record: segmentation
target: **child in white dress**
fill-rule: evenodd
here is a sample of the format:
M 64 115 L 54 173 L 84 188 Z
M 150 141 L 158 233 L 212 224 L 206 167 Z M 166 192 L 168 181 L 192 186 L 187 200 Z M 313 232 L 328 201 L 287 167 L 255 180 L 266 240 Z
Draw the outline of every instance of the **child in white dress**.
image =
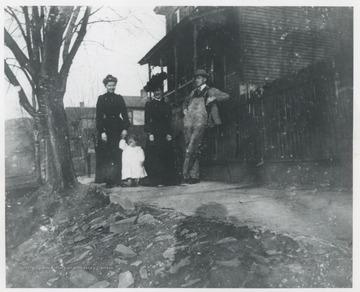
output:
M 121 139 L 119 144 L 119 148 L 123 150 L 122 155 L 122 180 L 125 181 L 124 186 L 139 186 L 139 180 L 147 176 L 145 169 L 143 164 L 145 159 L 145 155 L 143 149 L 139 146 L 137 146 L 137 139 L 135 135 L 129 135 L 127 141 L 123 138 Z

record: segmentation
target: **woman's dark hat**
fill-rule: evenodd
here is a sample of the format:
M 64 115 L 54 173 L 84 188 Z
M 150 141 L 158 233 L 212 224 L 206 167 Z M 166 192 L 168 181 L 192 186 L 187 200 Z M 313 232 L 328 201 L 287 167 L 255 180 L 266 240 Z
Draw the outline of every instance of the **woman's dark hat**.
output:
M 199 69 L 195 71 L 194 76 L 194 77 L 201 76 L 208 78 L 208 76 L 207 72 L 203 69 Z
M 109 74 L 109 75 L 106 76 L 103 80 L 103 84 L 105 85 L 110 82 L 114 82 L 117 83 L 117 78 Z
M 163 90 L 163 82 L 167 77 L 167 76 L 166 72 L 163 72 L 153 75 L 144 87 L 144 90 L 147 92 L 153 92 L 159 89 Z

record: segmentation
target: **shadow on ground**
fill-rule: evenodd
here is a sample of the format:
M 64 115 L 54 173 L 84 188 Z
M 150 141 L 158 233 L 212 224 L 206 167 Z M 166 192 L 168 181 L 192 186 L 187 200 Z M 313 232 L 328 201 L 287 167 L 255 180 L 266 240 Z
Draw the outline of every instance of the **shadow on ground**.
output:
M 183 287 L 234 288 L 240 287 L 251 288 L 292 288 L 299 287 L 303 288 L 318 287 L 351 287 L 351 257 L 339 250 L 328 246 L 312 246 L 294 240 L 288 236 L 259 229 L 251 230 L 246 226 L 241 226 L 240 222 L 236 222 L 236 218 L 228 217 L 228 211 L 224 206 L 216 202 L 210 202 L 199 207 L 195 212 L 195 216 L 186 217 L 179 223 L 175 233 L 176 239 L 175 249 L 168 275 L 164 280 L 159 279 L 159 287 Z

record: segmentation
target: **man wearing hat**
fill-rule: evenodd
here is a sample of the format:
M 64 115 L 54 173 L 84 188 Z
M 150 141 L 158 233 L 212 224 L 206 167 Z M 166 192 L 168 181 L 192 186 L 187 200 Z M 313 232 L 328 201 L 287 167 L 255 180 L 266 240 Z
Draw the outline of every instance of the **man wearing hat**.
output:
M 218 111 L 217 102 L 221 102 L 229 99 L 229 95 L 215 88 L 210 87 L 206 84 L 208 76 L 205 70 L 201 69 L 196 70 L 194 75 L 196 87 L 183 102 L 184 122 L 185 150 L 186 150 L 183 168 L 183 177 L 184 181 L 191 184 L 199 182 L 199 152 L 201 144 L 203 141 L 205 130 L 207 126 L 219 125 L 221 122 Z

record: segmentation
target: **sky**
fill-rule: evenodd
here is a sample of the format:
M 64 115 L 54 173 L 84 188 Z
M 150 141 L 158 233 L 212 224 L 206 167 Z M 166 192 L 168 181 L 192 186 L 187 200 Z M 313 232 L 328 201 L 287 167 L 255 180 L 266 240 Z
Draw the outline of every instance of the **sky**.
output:
M 148 80 L 148 65 L 139 66 L 138 62 L 165 34 L 165 16 L 154 14 L 154 6 L 104 7 L 93 16 L 90 21 L 124 19 L 116 22 L 99 22 L 89 25 L 84 41 L 75 57 L 69 74 L 66 93 L 64 99 L 65 107 L 78 106 L 80 102 L 84 102 L 85 106 L 95 107 L 98 96 L 106 92 L 102 81 L 107 74 L 112 74 L 118 78 L 118 82 L 116 92 L 122 95 L 140 95 L 140 90 Z M 19 106 L 17 90 L 5 83 L 5 91 L 6 119 L 28 116 L 26 112 Z M 99 7 L 93 7 L 94 12 Z

